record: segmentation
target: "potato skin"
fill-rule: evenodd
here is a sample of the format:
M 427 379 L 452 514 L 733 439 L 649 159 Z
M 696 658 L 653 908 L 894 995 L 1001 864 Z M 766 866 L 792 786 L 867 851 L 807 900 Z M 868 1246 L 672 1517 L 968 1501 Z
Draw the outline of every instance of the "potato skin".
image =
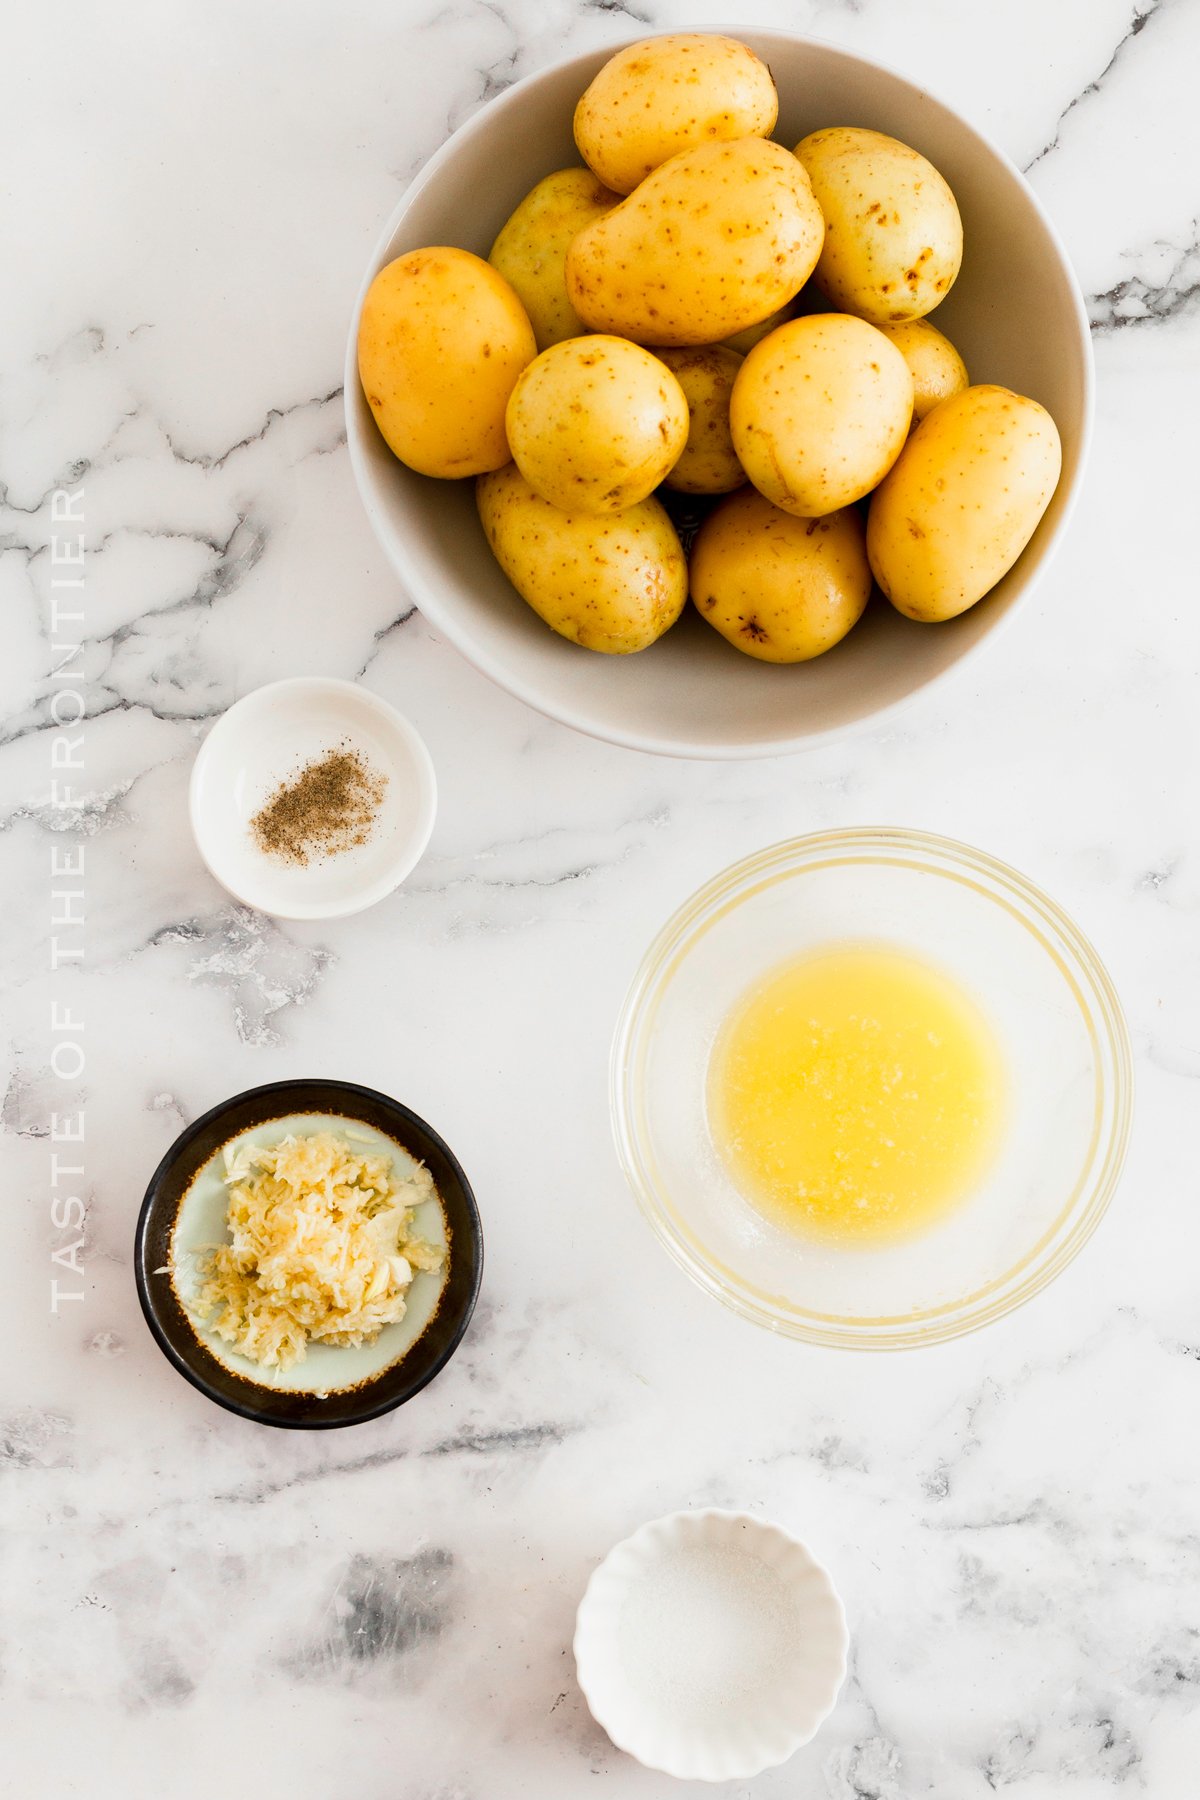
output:
M 969 376 L 961 355 L 944 335 L 926 318 L 878 326 L 903 355 L 914 380 L 913 423 L 919 423 L 935 405 L 968 387 Z
M 796 302 L 791 300 L 757 323 L 722 340 L 725 347 L 743 356 L 766 336 L 795 315 Z
M 1015 562 L 1032 535 L 1055 490 L 1061 470 L 1061 446 L 1054 420 L 1037 402 L 995 385 L 974 386 L 938 404 L 916 429 L 894 467 L 872 498 L 866 535 L 871 566 L 880 588 L 898 611 L 915 620 L 938 621 L 958 616 L 985 596 Z
M 409 252 L 386 265 L 373 279 L 364 301 L 358 333 L 359 377 L 378 428 L 395 455 L 419 473 L 442 478 L 469 476 L 499 468 L 510 459 L 503 417 L 516 378 L 537 352 L 533 330 L 518 297 L 505 279 L 483 259 L 455 247 L 433 247 Z
M 865 496 L 883 477 L 903 448 L 911 418 L 913 381 L 901 353 L 874 328 L 858 318 L 840 314 L 816 314 L 789 321 L 751 350 L 735 382 L 729 412 L 736 455 L 753 483 L 775 506 L 807 518 L 829 514 Z
M 827 313 L 833 310 L 827 298 L 816 287 L 815 283 L 810 280 L 794 298 L 763 321 L 723 340 L 726 345 L 744 355 L 772 331 L 794 318 L 819 313 Z
M 684 394 L 689 414 L 689 426 L 685 448 L 663 480 L 668 488 L 687 494 L 725 494 L 745 484 L 747 477 L 735 454 L 729 423 L 729 400 L 743 358 L 727 347 L 717 346 L 663 349 L 658 356 L 676 378 Z
M 768 137 L 778 118 L 778 97 L 769 69 L 753 51 L 734 39 L 715 34 L 679 33 L 644 40 L 618 51 L 596 75 L 578 103 L 574 118 L 574 139 L 585 162 L 606 186 L 625 195 L 672 155 L 704 143 L 753 136 Z
M 961 220 L 953 194 L 940 173 L 916 150 L 882 133 L 854 127 L 834 127 L 811 133 L 796 146 L 795 154 L 805 166 L 826 223 L 826 233 L 815 280 L 836 307 L 878 324 L 922 317 L 942 301 L 959 273 L 963 245 Z
M 796 295 L 816 263 L 824 227 L 811 187 L 794 157 L 776 143 L 753 137 L 686 150 L 656 168 L 624 202 L 575 236 L 566 257 L 567 288 L 572 305 L 588 327 L 650 345 L 683 346 L 714 343 L 764 319 Z
M 619 203 L 621 196 L 605 187 L 588 168 L 566 168 L 544 177 L 519 204 L 494 241 L 487 260 L 508 280 L 524 306 L 534 330 L 538 351 L 586 331 L 567 295 L 564 263 L 569 244 L 578 231 Z
M 490 547 L 511 583 L 537 614 L 557 633 L 588 649 L 613 654 L 635 653 L 656 641 L 677 619 L 687 598 L 687 567 L 676 532 L 662 506 L 651 498 L 619 515 L 566 514 L 537 496 L 513 464 L 477 481 L 477 507 Z
M 509 399 L 505 425 L 512 454 L 525 479 L 540 497 L 567 512 L 610 513 L 623 512 L 648 496 L 680 456 L 688 438 L 689 408 L 680 383 L 662 361 L 637 345 L 612 336 L 588 335 L 551 346 L 522 372 Z
M 871 592 L 871 579 L 861 521 L 855 509 L 843 509 L 818 519 L 806 519 L 781 511 L 752 488 L 722 503 L 701 526 L 691 553 L 690 592 L 697 611 L 738 649 L 760 660 L 777 663 L 798 663 L 823 654 L 841 640 L 861 616 Z

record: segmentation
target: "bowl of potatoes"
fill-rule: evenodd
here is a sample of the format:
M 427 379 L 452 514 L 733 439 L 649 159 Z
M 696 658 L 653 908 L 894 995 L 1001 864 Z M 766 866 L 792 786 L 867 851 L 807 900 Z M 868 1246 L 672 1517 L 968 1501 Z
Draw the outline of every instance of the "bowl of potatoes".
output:
M 500 686 L 548 716 L 615 744 L 676 756 L 734 758 L 794 752 L 883 717 L 968 659 L 1028 595 L 1062 534 L 1080 484 L 1092 417 L 1092 367 L 1086 310 L 1059 238 L 1020 173 L 963 119 L 903 77 L 828 44 L 757 30 L 671 33 L 573 57 L 506 90 L 452 136 L 408 189 L 372 257 L 353 318 L 345 370 L 348 437 L 354 474 L 372 526 L 406 590 L 439 633 Z

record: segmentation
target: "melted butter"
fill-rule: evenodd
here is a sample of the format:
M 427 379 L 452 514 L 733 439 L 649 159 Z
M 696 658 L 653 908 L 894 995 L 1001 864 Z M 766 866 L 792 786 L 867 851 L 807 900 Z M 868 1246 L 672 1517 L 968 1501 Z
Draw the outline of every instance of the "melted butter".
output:
M 711 1133 L 737 1187 L 763 1214 L 797 1232 L 846 1246 L 897 1240 L 924 1231 L 966 1197 L 979 1182 L 998 1145 L 1005 1076 L 992 1029 L 969 996 L 937 968 L 884 944 L 833 947 L 777 968 L 733 1009 L 719 1034 L 709 1066 L 708 1104 Z

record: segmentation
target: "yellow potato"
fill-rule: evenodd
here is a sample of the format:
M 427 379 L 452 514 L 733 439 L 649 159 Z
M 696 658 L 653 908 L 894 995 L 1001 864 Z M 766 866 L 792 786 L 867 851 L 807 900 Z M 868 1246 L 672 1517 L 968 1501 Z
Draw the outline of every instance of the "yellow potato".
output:
M 793 300 L 778 308 L 765 319 L 725 338 L 723 342 L 726 347 L 743 356 L 773 330 L 795 315 L 795 301 Z
M 940 401 L 964 390 L 970 384 L 966 367 L 959 353 L 944 335 L 925 318 L 878 326 L 903 355 L 912 375 L 914 387 L 913 422 L 918 424 Z
M 780 327 L 749 353 L 734 385 L 729 413 L 735 451 L 751 482 L 776 505 L 803 517 L 823 516 L 862 498 L 882 479 L 904 446 L 912 412 L 913 382 L 903 356 L 878 330 L 857 318 L 841 314 L 819 314 L 796 319 Z
M 567 297 L 564 266 L 567 249 L 577 232 L 617 204 L 621 196 L 604 187 L 587 168 L 568 168 L 546 176 L 523 200 L 504 225 L 491 248 L 488 261 L 509 281 L 525 308 L 534 330 L 539 351 L 586 330 Z
M 1053 419 L 1038 403 L 997 386 L 973 386 L 937 405 L 913 433 L 903 453 L 870 502 L 867 543 L 872 569 L 884 594 L 898 610 L 914 620 L 939 621 L 955 617 L 982 599 L 1011 567 L 1031 537 L 1055 490 L 1061 470 L 1061 444 Z
M 687 567 L 676 532 L 660 503 L 651 498 L 618 515 L 566 514 L 537 496 L 514 464 L 499 471 L 482 476 L 477 484 L 477 506 L 489 544 L 509 580 L 537 614 L 559 634 L 589 649 L 618 655 L 642 650 L 655 641 L 677 620 L 687 597 Z
M 753 657 L 773 663 L 798 663 L 822 654 L 839 642 L 859 619 L 870 595 L 871 581 L 861 520 L 855 510 L 847 508 L 818 519 L 805 519 L 779 510 L 753 488 L 722 503 L 700 527 L 690 561 L 690 592 L 698 613 L 739 649 Z
M 666 487 L 692 495 L 726 493 L 744 484 L 747 478 L 734 452 L 729 423 L 729 400 L 743 358 L 731 349 L 716 345 L 705 347 L 663 349 L 658 355 L 677 379 L 685 397 L 690 420 L 685 448 L 665 478 Z
M 682 453 L 688 437 L 689 408 L 680 383 L 661 360 L 637 345 L 612 336 L 591 335 L 567 340 L 546 350 L 521 373 L 508 404 L 505 424 L 513 456 L 527 482 L 540 497 L 568 512 L 618 513 L 649 495 Z
M 647 344 L 696 345 L 717 342 L 769 316 L 797 293 L 816 264 L 824 226 L 807 180 L 794 157 L 776 143 L 753 137 L 686 150 L 659 167 L 619 206 L 584 229 L 574 238 L 566 257 L 567 290 L 572 304 L 587 326 Z
M 795 153 L 808 172 L 826 224 L 826 236 L 815 278 L 835 306 L 878 324 L 922 317 L 940 303 L 958 275 L 963 250 L 962 225 L 954 195 L 939 172 L 917 151 L 884 134 L 855 127 L 835 127 L 814 132 L 797 144 Z
M 602 68 L 580 99 L 574 117 L 575 142 L 586 163 L 607 186 L 625 195 L 672 155 L 701 144 L 771 134 L 778 114 L 778 98 L 769 69 L 746 45 L 717 34 L 679 33 L 648 39 L 619 50 Z
M 815 281 L 807 281 L 794 299 L 756 326 L 749 326 L 743 331 L 735 331 L 733 336 L 725 339 L 725 344 L 744 357 L 780 326 L 785 326 L 789 319 L 806 319 L 810 313 L 831 313 L 833 309 Z
M 724 340 L 726 345 L 744 355 L 773 330 L 794 318 L 833 310 L 827 298 L 810 280 L 796 297 L 765 320 Z
M 511 459 L 504 426 L 505 408 L 518 375 L 537 353 L 533 330 L 518 297 L 505 279 L 481 258 L 455 247 L 435 247 L 409 252 L 386 265 L 375 277 L 365 297 L 358 332 L 358 370 L 363 389 L 381 434 L 398 458 L 423 474 L 447 479 L 498 469 Z

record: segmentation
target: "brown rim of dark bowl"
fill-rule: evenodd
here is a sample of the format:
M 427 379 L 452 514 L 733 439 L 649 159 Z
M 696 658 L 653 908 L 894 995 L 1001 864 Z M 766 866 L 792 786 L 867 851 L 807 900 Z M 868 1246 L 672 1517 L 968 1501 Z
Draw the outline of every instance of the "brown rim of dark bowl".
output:
M 135 1277 L 139 1301 L 148 1325 L 164 1356 L 191 1385 L 219 1406 L 256 1423 L 291 1429 L 330 1429 L 375 1419 L 407 1402 L 434 1378 L 454 1354 L 466 1333 L 479 1293 L 483 1266 L 483 1233 L 474 1194 L 461 1165 L 441 1136 L 412 1110 L 388 1096 L 358 1084 L 316 1078 L 281 1081 L 248 1089 L 218 1104 L 185 1128 L 163 1157 L 148 1184 L 135 1231 Z M 398 1141 L 429 1167 L 444 1206 L 451 1242 L 450 1271 L 435 1314 L 403 1357 L 363 1383 L 323 1396 L 268 1387 L 234 1373 L 207 1350 L 179 1299 L 168 1273 L 171 1237 L 182 1198 L 197 1173 L 223 1143 L 249 1129 L 289 1113 L 325 1113 L 359 1119 Z

